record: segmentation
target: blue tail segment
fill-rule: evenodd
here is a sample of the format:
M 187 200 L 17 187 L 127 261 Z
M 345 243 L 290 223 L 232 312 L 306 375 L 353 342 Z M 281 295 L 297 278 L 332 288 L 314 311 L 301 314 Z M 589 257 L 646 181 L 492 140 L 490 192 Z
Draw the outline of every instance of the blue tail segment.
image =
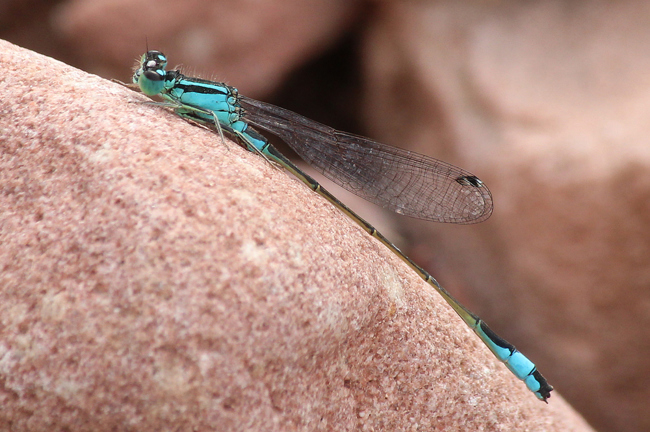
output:
M 533 392 L 540 400 L 545 401 L 550 397 L 550 393 L 553 389 L 542 375 L 537 370 L 535 364 L 522 354 L 511 344 L 492 331 L 486 323 L 480 320 L 474 330 L 497 358 L 503 362 L 506 366 L 514 375 L 525 383 L 529 390 Z

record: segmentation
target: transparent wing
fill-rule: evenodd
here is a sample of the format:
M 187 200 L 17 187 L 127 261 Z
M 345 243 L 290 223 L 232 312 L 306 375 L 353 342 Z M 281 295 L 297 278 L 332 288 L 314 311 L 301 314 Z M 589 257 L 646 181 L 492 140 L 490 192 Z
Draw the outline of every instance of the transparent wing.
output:
M 473 223 L 483 221 L 491 215 L 493 207 L 490 191 L 476 176 L 464 170 L 434 158 L 379 143 L 363 137 L 339 131 L 282 108 L 242 96 L 240 102 L 246 122 L 271 133 L 282 139 L 303 159 L 328 178 L 353 193 L 371 202 L 400 214 L 416 218 L 441 222 L 460 223 Z

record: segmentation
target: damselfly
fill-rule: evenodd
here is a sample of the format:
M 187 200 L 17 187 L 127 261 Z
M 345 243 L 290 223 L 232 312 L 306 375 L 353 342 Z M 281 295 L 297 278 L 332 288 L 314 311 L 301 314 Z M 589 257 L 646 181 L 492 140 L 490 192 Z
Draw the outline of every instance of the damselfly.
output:
M 479 318 L 454 299 L 433 277 L 409 258 L 379 232 L 281 154 L 267 140 L 250 126 L 257 127 L 278 136 L 309 164 L 339 185 L 367 200 L 403 215 L 433 221 L 465 224 L 483 221 L 491 215 L 493 206 L 491 194 L 483 182 L 471 173 L 436 159 L 376 142 L 363 137 L 338 131 L 285 109 L 239 95 L 236 89 L 225 84 L 185 76 L 178 70 L 166 71 L 167 57 L 159 51 L 150 51 L 143 55 L 133 75 L 133 83 L 138 85 L 142 92 L 150 96 L 159 95 L 169 103 L 180 116 L 234 135 L 249 149 L 280 165 L 334 205 L 403 260 L 425 281 L 438 292 L 495 355 L 518 378 L 542 401 L 546 401 L 553 389 L 531 361 L 493 331 Z

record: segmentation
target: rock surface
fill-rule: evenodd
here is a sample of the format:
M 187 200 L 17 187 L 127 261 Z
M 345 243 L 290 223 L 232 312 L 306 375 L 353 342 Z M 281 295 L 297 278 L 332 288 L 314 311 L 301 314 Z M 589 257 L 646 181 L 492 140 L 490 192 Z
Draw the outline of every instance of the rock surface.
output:
M 301 183 L 231 142 L 221 143 L 216 135 L 184 122 L 160 107 L 130 102 L 147 100 L 134 92 L 5 42 L 0 44 L 0 187 L 0 429 L 28 431 L 201 430 L 472 430 L 587 431 L 591 428 L 555 393 L 549 405 L 540 403 L 487 351 L 436 293 L 386 249 Z
M 650 431 L 650 417 L 647 412 L 650 389 L 642 377 L 650 376 L 650 126 L 650 4 L 642 2 L 465 2 L 446 1 L 440 2 L 385 2 L 366 37 L 366 75 L 370 77 L 368 106 L 374 134 L 392 144 L 410 143 L 411 149 L 431 154 L 473 171 L 491 188 L 496 208 L 490 221 L 470 228 L 416 223 L 405 226 L 414 244 L 411 255 L 509 340 L 536 361 L 551 383 L 595 426 L 604 431 Z

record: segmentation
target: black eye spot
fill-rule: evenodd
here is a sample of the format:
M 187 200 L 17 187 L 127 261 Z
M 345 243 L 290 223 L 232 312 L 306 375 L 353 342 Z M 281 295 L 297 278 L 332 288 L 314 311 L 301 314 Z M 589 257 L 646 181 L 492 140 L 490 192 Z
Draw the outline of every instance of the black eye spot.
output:
M 475 176 L 471 175 L 467 176 L 461 176 L 457 178 L 456 177 L 456 182 L 464 186 L 468 186 L 479 187 L 483 186 L 483 182 Z
M 159 73 L 154 71 L 148 70 L 146 72 L 145 70 L 143 74 L 148 80 L 153 81 L 161 81 L 163 80 L 163 76 Z

